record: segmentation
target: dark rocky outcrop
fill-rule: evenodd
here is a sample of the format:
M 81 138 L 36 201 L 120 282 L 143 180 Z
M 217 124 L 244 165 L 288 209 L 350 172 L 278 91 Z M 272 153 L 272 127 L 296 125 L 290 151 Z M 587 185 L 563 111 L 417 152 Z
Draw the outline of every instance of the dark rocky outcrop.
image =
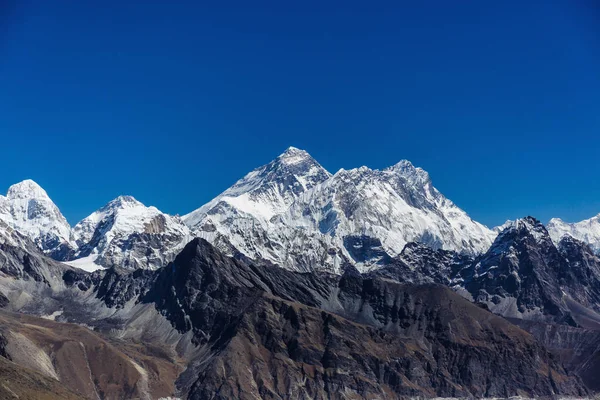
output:
M 580 376 L 582 380 L 591 391 L 596 392 L 600 392 L 600 381 L 598 378 L 600 375 L 600 331 L 563 325 L 551 324 L 543 322 L 523 320 L 521 319 L 510 319 L 510 321 L 526 330 L 538 339 L 538 341 L 555 354 L 568 369 Z
M 311 398 L 374 397 L 397 398 L 409 396 L 494 396 L 527 395 L 549 396 L 556 393 L 579 395 L 587 393 L 576 377 L 570 376 L 552 356 L 526 332 L 464 299 L 449 289 L 438 285 L 405 285 L 375 277 L 363 277 L 353 272 L 338 276 L 293 273 L 276 267 L 259 267 L 223 256 L 204 240 L 195 240 L 188 245 L 171 266 L 163 270 L 153 289 L 145 296 L 144 301 L 152 301 L 181 330 L 193 330 L 197 343 L 205 349 L 205 357 L 180 378 L 179 386 L 194 399 L 215 398 Z
M 428 246 L 420 243 L 408 243 L 400 254 L 400 255 L 390 260 L 384 266 L 369 273 L 370 276 L 377 276 L 394 280 L 404 283 L 437 283 L 442 285 L 451 286 L 462 283 L 462 278 L 458 275 L 464 268 L 469 266 L 473 261 L 472 257 L 454 252 L 440 249 L 435 250 Z

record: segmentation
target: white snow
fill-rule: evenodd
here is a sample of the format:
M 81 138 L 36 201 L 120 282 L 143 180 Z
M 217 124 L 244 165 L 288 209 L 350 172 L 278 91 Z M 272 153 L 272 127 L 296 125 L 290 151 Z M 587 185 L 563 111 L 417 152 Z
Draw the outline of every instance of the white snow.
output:
M 7 196 L 0 196 L 0 219 L 20 233 L 29 237 L 44 251 L 51 252 L 59 243 L 71 244 L 71 231 L 68 223 L 57 207 L 42 188 L 32 180 L 28 179 L 11 186 L 8 190 Z
M 75 268 L 81 269 L 88 272 L 93 272 L 100 269 L 105 269 L 100 265 L 96 264 L 95 261 L 98 257 L 97 253 L 86 257 L 81 258 L 71 261 L 67 261 L 63 263 Z
M 420 241 L 434 247 L 475 254 L 487 250 L 495 236 L 494 232 L 469 218 L 467 214 L 447 199 L 432 186 L 428 173 L 405 160 L 382 171 L 362 167 L 350 170 L 342 169 L 332 176 L 304 151 L 291 148 L 270 163 L 251 172 L 208 204 L 185 216 L 184 220 L 196 235 L 204 238 L 226 251 L 229 245 L 252 258 L 264 258 L 291 269 L 305 270 L 317 265 L 336 273 L 342 257 L 350 258 L 343 244 L 344 237 L 351 235 L 366 235 L 380 239 L 386 252 L 393 256 L 399 254 L 407 242 Z M 366 270 L 369 266 L 356 265 L 359 269 Z M 281 182 L 296 182 L 285 187 Z M 286 169 L 292 163 L 295 169 Z
M 67 262 L 68 265 L 89 271 L 100 269 L 103 263 L 131 268 L 156 268 L 171 260 L 192 237 L 188 228 L 180 218 L 164 214 L 154 207 L 147 207 L 130 196 L 120 196 L 78 223 L 75 227 L 71 228 L 59 209 L 48 196 L 45 190 L 32 180 L 26 180 L 10 187 L 6 196 L 0 196 L 0 242 L 6 242 L 13 245 L 23 239 L 9 232 L 9 228 L 31 239 L 45 253 L 52 255 L 54 251 L 62 254 L 63 249 L 72 249 L 78 259 Z M 144 239 L 153 242 L 145 246 Z M 133 244 L 137 248 L 132 250 L 128 244 Z
M 600 252 L 600 214 L 599 214 L 591 218 L 575 223 L 569 223 L 565 222 L 559 218 L 553 218 L 547 225 L 547 229 L 553 241 L 558 244 L 565 235 L 569 235 L 590 245 L 595 252 Z
M 80 264 L 67 263 L 83 269 L 92 269 L 99 264 L 99 258 L 106 260 L 112 265 L 122 266 L 126 263 L 129 268 L 156 268 L 168 261 L 184 247 L 192 237 L 188 228 L 179 218 L 165 214 L 154 207 L 148 207 L 131 196 L 120 196 L 78 223 L 73 229 L 73 237 L 80 248 L 91 249 L 90 256 L 80 259 Z M 136 235 L 145 234 L 152 235 L 160 235 L 159 247 L 154 247 L 149 244 L 145 248 L 142 257 L 127 245 Z

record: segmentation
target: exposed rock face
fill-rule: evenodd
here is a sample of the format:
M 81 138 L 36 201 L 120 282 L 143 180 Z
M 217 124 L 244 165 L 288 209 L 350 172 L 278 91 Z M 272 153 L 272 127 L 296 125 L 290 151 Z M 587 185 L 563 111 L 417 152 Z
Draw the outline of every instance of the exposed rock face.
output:
M 597 312 L 600 312 L 600 259 L 592 250 L 589 246 L 582 242 L 569 236 L 564 236 L 558 244 L 558 249 L 561 255 L 568 263 L 568 269 L 564 271 L 561 277 L 562 281 L 561 284 L 565 289 L 569 296 L 580 304 Z
M 39 248 L 32 242 L 30 238 L 23 235 L 10 227 L 0 220 L 0 278 L 3 276 L 25 281 L 33 281 L 42 283 L 46 286 L 49 286 L 51 281 L 60 283 L 60 278 L 57 278 L 66 266 L 60 265 L 56 262 L 41 254 Z
M 115 266 L 121 268 L 133 270 L 140 268 L 147 269 L 156 269 L 169 263 L 191 238 L 190 232 L 179 218 L 164 214 L 154 207 L 147 207 L 130 196 L 120 196 L 86 218 L 77 224 L 73 229 L 73 236 L 78 248 L 72 259 L 87 259 L 91 263 L 108 268 Z M 71 265 L 78 266 L 78 262 L 74 261 Z
M 558 357 L 569 370 L 577 374 L 591 391 L 596 392 L 600 392 L 600 381 L 597 376 L 600 376 L 600 330 L 593 330 L 562 325 L 550 324 L 541 322 L 533 321 L 509 319 L 514 323 L 531 333 L 547 348 L 557 355 Z
M 473 261 L 473 257 L 466 255 L 441 249 L 435 250 L 423 244 L 417 243 L 408 243 L 398 256 L 388 262 L 381 267 L 369 273 L 372 276 L 378 276 L 404 283 L 414 283 L 418 284 L 427 283 L 435 283 L 451 287 L 459 286 L 464 282 L 461 274 L 464 269 L 469 267 Z
M 581 243 L 577 243 L 569 239 L 565 240 L 560 251 L 554 244 L 544 226 L 533 218 L 529 217 L 517 221 L 501 232 L 488 252 L 476 260 L 472 267 L 461 272 L 465 282 L 464 286 L 472 295 L 475 300 L 487 303 L 491 310 L 505 316 L 526 319 L 551 321 L 570 325 L 585 324 L 587 319 L 600 323 L 600 316 L 593 311 L 597 306 L 599 300 L 598 293 L 600 289 L 600 261 Z
M 11 379 L 7 382 L 10 389 L 17 392 L 32 386 L 45 384 L 50 387 L 39 390 L 49 399 L 60 398 L 111 399 L 150 399 L 170 395 L 174 392 L 173 381 L 181 369 L 173 359 L 161 347 L 148 344 L 144 347 L 116 341 L 111 343 L 88 329 L 76 325 L 60 323 L 31 316 L 0 311 L 0 334 L 5 338 L 4 349 L 7 357 L 23 368 L 30 371 L 25 377 L 37 372 L 33 382 L 28 382 L 24 389 L 18 380 Z M 8 363 L 0 361 L 0 370 Z M 52 380 L 57 383 L 51 386 L 47 382 Z M 44 398 L 40 393 L 40 397 L 29 397 L 33 399 Z M 59 391 L 56 387 L 65 388 Z M 166 374 L 170 379 L 164 379 Z
M 377 397 L 398 398 L 404 396 L 471 396 L 550 395 L 554 393 L 584 394 L 585 390 L 530 335 L 462 298 L 445 287 L 402 285 L 377 278 L 364 278 L 353 272 L 343 276 L 293 273 L 276 267 L 259 267 L 223 256 L 205 241 L 195 240 L 187 246 L 171 266 L 160 271 L 155 287 L 144 297 L 144 301 L 152 301 L 182 331 L 192 330 L 197 343 L 201 345 L 205 353 L 179 380 L 180 387 L 194 399 L 209 398 L 288 398 L 306 398 Z

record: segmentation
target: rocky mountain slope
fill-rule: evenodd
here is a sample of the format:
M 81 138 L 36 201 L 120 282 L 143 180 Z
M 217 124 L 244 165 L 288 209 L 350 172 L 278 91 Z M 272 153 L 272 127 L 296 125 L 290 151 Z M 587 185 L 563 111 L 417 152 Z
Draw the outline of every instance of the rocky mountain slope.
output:
M 543 395 L 558 391 L 582 394 L 575 383 L 528 334 L 462 298 L 445 287 L 404 285 L 374 277 L 365 277 L 349 272 L 341 276 L 322 274 L 300 274 L 273 267 L 263 267 L 225 257 L 206 242 L 195 240 L 177 257 L 172 268 L 163 269 L 154 289 L 146 294 L 145 300 L 158 299 L 158 307 L 181 330 L 192 329 L 196 342 L 211 350 L 193 374 L 199 377 L 189 388 L 190 398 L 199 399 L 218 392 L 217 398 L 283 398 L 291 395 L 296 398 L 337 398 L 342 392 L 345 397 L 458 396 L 505 396 L 524 393 Z
M 132 270 L 140 268 L 149 269 L 155 269 L 165 265 L 172 260 L 191 238 L 189 230 L 178 217 L 174 217 L 163 213 L 154 207 L 147 207 L 137 200 L 130 196 L 120 196 L 107 204 L 78 223 L 73 229 L 73 239 L 78 247 L 72 259 L 84 259 L 70 264 L 76 266 L 81 266 L 83 262 L 93 263 L 107 268 L 114 266 Z
M 398 255 L 408 242 L 422 242 L 434 248 L 454 250 L 461 253 L 476 254 L 488 248 L 494 236 L 493 232 L 476 222 L 433 187 L 428 173 L 406 161 L 381 171 L 363 167 L 330 175 L 307 153 L 292 147 L 272 162 L 255 170 L 208 204 L 183 217 L 194 234 L 208 240 L 230 255 L 238 251 L 253 259 L 270 261 L 294 270 L 307 271 L 317 268 L 340 273 L 344 264 L 352 264 L 363 272 L 381 263 L 380 256 L 366 258 L 355 255 L 355 238 L 366 238 L 380 247 L 379 254 Z
M 83 400 L 85 398 L 70 390 L 57 380 L 46 376 L 36 371 L 17 364 L 2 356 L 0 359 L 0 398 L 5 399 L 40 400 Z
M 6 294 L 9 310 L 36 313 L 57 320 L 48 321 L 0 311 L 9 345 L 4 348 L 15 363 L 26 367 L 34 354 L 55 357 L 51 363 L 34 364 L 47 376 L 72 377 L 63 383 L 88 399 L 94 389 L 105 399 L 109 392 L 141 397 L 172 394 L 185 398 L 307 398 L 403 398 L 407 396 L 440 396 L 579 395 L 588 393 L 579 380 L 562 367 L 532 336 L 441 286 L 402 284 L 375 276 L 363 276 L 350 269 L 342 276 L 323 273 L 299 273 L 273 266 L 254 264 L 248 258 L 229 258 L 201 238 L 191 241 L 169 266 L 155 271 L 125 271 L 112 268 L 89 273 L 58 264 L 39 254 L 39 270 L 50 279 L 38 281 L 17 274 L 0 276 L 0 291 Z M 86 365 L 84 353 L 95 380 L 77 374 Z M 94 328 L 94 334 L 81 327 L 75 330 L 64 322 L 76 322 Z M 59 363 L 63 353 L 77 361 L 70 366 Z M 29 342 L 34 351 L 20 352 L 14 348 Z M 102 365 L 118 365 L 117 369 L 102 371 Z M 62 370 L 80 365 L 75 372 Z M 44 287 L 44 296 L 25 294 L 41 292 Z
M 60 381 L 65 389 L 85 399 L 152 399 L 173 394 L 175 378 L 182 369 L 161 346 L 141 346 L 125 342 L 105 339 L 86 328 L 77 325 L 61 323 L 31 316 L 0 311 L 0 334 L 6 339 L 4 344 L 5 358 L 12 360 L 14 364 L 36 372 L 50 380 Z M 14 381 L 9 383 L 9 387 L 17 389 Z M 39 383 L 46 381 L 38 378 Z
M 172 260 L 175 256 L 192 237 L 188 228 L 179 217 L 166 215 L 154 207 L 148 207 L 130 196 L 120 196 L 90 215 L 71 228 L 61 212 L 41 187 L 31 180 L 26 180 L 10 187 L 6 197 L 0 195 L 0 220 L 21 234 L 31 239 L 43 253 L 59 261 L 67 262 L 73 266 L 91 271 L 114 266 L 133 270 L 138 268 L 155 269 L 165 265 Z
M 434 250 L 421 244 L 408 244 L 402 254 L 370 274 L 402 282 L 434 282 L 449 286 L 462 295 L 497 314 L 501 315 L 530 332 L 568 366 L 579 374 L 590 389 L 598 390 L 597 375 L 600 370 L 600 278 L 600 260 L 588 245 L 570 236 L 563 237 L 558 244 L 553 241 L 545 227 L 536 219 L 528 217 L 507 223 L 487 252 L 473 259 L 450 251 Z
M 486 302 L 492 311 L 508 317 L 536 320 L 549 320 L 573 325 L 600 322 L 600 317 L 597 313 L 600 309 L 600 259 L 594 256 L 586 245 L 569 238 L 562 241 L 557 247 L 551 239 L 547 230 L 538 220 L 529 217 L 516 221 L 499 234 L 492 246 L 485 254 L 478 258 L 470 269 L 462 272 L 465 280 L 465 287 L 477 301 Z

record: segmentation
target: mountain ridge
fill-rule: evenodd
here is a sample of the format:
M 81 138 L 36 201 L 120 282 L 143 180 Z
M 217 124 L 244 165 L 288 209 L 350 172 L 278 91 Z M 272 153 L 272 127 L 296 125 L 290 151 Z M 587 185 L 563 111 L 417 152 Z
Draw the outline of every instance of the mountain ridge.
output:
M 166 264 L 187 241 L 195 236 L 204 238 L 229 255 L 240 253 L 253 259 L 269 261 L 298 271 L 309 271 L 317 266 L 331 272 L 342 273 L 345 266 L 352 265 L 364 272 L 380 266 L 382 258 L 399 256 L 407 243 L 419 242 L 434 248 L 474 255 L 486 252 L 498 232 L 510 225 L 510 221 L 491 230 L 475 221 L 435 188 L 428 173 L 406 159 L 379 171 L 363 167 L 329 173 L 307 151 L 290 147 L 272 161 L 250 172 L 208 203 L 182 217 L 168 215 L 153 207 L 147 207 L 130 196 L 119 196 L 71 227 L 44 190 L 32 180 L 26 180 L 10 187 L 6 196 L 0 196 L 0 218 L 14 228 L 27 235 L 49 256 L 77 267 L 91 269 L 116 265 L 126 268 L 157 268 Z M 553 218 L 548 225 L 550 236 L 557 245 L 566 233 L 586 242 L 597 251 L 600 244 L 600 217 L 595 217 L 577 224 L 568 224 Z M 108 228 L 124 220 L 122 209 L 136 208 L 140 210 L 121 231 Z M 581 235 L 577 227 L 595 222 L 599 227 Z M 126 246 L 137 247 L 132 257 L 118 256 Z M 168 255 L 142 254 L 142 244 Z M 136 223 L 138 219 L 154 225 L 149 234 L 144 224 Z M 158 235 L 163 235 L 164 245 L 158 246 Z M 120 236 L 111 247 L 114 236 Z

